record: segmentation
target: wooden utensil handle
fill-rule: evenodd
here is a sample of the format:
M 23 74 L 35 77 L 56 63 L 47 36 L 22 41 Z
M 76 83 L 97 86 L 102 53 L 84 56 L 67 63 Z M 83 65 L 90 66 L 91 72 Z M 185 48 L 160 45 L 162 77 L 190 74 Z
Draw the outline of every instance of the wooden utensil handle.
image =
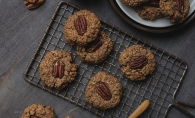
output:
M 147 109 L 150 103 L 150 101 L 149 100 L 145 100 L 145 101 L 141 103 L 141 105 L 128 117 L 131 118 L 136 118 Z

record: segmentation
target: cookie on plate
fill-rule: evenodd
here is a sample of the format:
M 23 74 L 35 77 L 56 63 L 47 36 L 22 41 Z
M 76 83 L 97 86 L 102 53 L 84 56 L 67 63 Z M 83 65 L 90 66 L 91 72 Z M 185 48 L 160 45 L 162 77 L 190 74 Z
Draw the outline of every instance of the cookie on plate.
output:
M 40 63 L 39 70 L 41 80 L 48 86 L 51 87 L 55 88 L 59 90 L 63 88 L 68 85 L 68 83 L 72 82 L 77 74 L 76 69 L 77 71 L 77 65 L 72 62 L 72 58 L 69 52 L 63 50 L 59 51 L 57 50 L 53 50 L 55 51 L 48 52 L 44 57 Z
M 134 6 L 139 6 L 141 4 L 148 2 L 150 0 L 120 0 L 122 3 L 126 5 L 136 7 Z
M 122 72 L 125 76 L 131 80 L 135 81 L 140 80 L 144 80 L 148 74 L 150 74 L 154 71 L 155 67 L 155 59 L 153 53 L 149 50 L 145 49 L 140 45 L 133 45 L 129 47 L 128 48 L 121 52 L 119 59 L 120 67 Z
M 113 44 L 111 39 L 102 31 L 103 32 L 100 32 L 96 39 L 88 44 L 88 45 L 84 47 L 82 46 L 77 46 L 76 48 L 76 52 L 81 61 L 87 62 L 95 64 L 99 64 L 99 63 L 103 62 L 110 53 L 113 47 Z
M 85 10 L 81 10 L 79 11 L 68 18 L 68 19 L 65 23 L 64 31 L 65 39 L 66 42 L 71 45 L 76 45 L 84 46 L 88 43 L 94 40 L 97 36 L 100 30 L 101 23 L 100 22 L 100 21 L 95 14 L 89 11 Z
M 185 20 L 189 12 L 190 8 L 190 4 L 188 0 L 160 0 L 160 8 L 162 13 L 166 18 L 170 19 L 170 23 L 175 24 L 180 23 Z
M 86 101 L 92 105 L 93 106 L 97 108 L 105 110 L 108 109 L 114 108 L 120 101 L 120 99 L 122 95 L 122 86 L 117 79 L 110 75 L 105 74 L 107 73 L 102 72 L 98 72 L 96 75 L 91 78 L 87 86 L 86 85 L 85 94 Z
M 21 118 L 55 118 L 55 116 L 53 108 L 49 106 L 45 106 L 41 104 L 33 104 L 31 105 L 26 108 L 25 109 L 23 113 L 22 114 Z
M 153 1 L 149 0 L 148 2 L 140 6 L 135 8 L 135 10 L 141 18 L 147 20 L 151 20 L 151 21 L 156 19 L 164 17 L 162 13 L 161 12 L 160 8 L 159 7 L 159 0 Z

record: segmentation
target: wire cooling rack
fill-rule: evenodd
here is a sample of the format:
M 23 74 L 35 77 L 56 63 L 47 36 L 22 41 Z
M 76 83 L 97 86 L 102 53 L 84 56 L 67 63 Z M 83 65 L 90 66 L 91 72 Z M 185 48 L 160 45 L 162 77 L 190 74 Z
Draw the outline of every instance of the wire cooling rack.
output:
M 150 99 L 151 103 L 149 107 L 140 117 L 143 118 L 157 118 L 165 117 L 167 112 L 173 101 L 173 97 L 177 90 L 187 69 L 187 65 L 184 61 L 173 55 L 167 52 L 162 50 L 155 46 L 131 35 L 114 26 L 113 25 L 101 20 L 101 30 L 105 32 L 113 41 L 114 47 L 107 59 L 102 63 L 98 65 L 94 65 L 82 62 L 78 58 L 75 51 L 75 47 L 69 45 L 65 43 L 63 34 L 64 24 L 70 15 L 75 13 L 80 9 L 75 6 L 67 2 L 61 2 L 55 12 L 39 46 L 27 69 L 25 73 L 24 73 L 26 81 L 44 90 L 69 101 L 81 107 L 102 117 L 111 118 L 125 118 L 129 116 L 139 105 L 142 102 L 146 99 Z M 40 79 L 38 70 L 40 62 L 46 53 L 53 50 L 66 50 L 70 52 L 72 56 L 75 63 L 79 65 L 78 74 L 75 80 L 70 85 L 63 89 L 59 91 L 55 89 L 47 87 Z M 123 86 L 123 94 L 120 102 L 118 106 L 113 109 L 104 111 L 95 108 L 86 102 L 84 94 L 85 88 L 87 84 L 91 77 L 95 75 L 98 71 L 103 71 L 117 78 Z M 138 44 L 152 51 L 155 57 L 156 61 L 156 68 L 152 75 L 147 76 L 146 80 L 138 82 L 134 82 L 129 80 L 123 76 L 120 70 L 119 63 L 118 59 L 121 52 L 125 49 L 134 44 Z

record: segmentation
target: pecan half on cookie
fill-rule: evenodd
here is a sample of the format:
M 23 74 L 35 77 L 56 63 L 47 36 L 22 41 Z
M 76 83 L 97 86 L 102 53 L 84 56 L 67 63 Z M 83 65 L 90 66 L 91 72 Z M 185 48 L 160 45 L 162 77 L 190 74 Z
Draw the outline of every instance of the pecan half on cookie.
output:
M 46 0 L 24 0 L 24 4 L 26 5 L 29 10 L 35 9 L 36 8 L 42 5 L 45 1 Z
M 86 47 L 86 52 L 90 53 L 94 52 L 102 46 L 104 42 L 100 39 L 102 37 L 98 36 L 95 40 L 89 43 Z
M 143 55 L 141 56 L 139 56 L 134 59 L 130 61 L 130 68 L 133 69 L 141 69 L 148 64 L 148 59 Z
M 102 82 L 98 82 L 100 83 L 97 83 L 96 87 L 96 91 L 103 99 L 107 101 L 111 99 L 112 97 L 112 95 L 108 87 L 107 87 L 106 83 Z
M 87 23 L 85 18 L 82 14 L 81 16 L 77 16 L 79 17 L 74 21 L 74 24 L 76 31 L 79 33 L 77 34 L 83 36 L 87 31 Z
M 110 53 L 113 47 L 113 45 L 112 41 L 104 32 L 100 32 L 96 39 L 93 41 L 87 44 L 87 46 L 77 46 L 76 48 L 76 52 L 80 60 L 86 62 L 94 64 L 98 64 L 104 61 Z

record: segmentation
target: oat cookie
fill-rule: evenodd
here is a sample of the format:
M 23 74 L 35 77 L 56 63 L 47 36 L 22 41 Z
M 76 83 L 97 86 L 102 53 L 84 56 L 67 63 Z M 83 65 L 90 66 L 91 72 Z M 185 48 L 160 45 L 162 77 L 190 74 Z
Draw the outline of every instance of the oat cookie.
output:
M 77 44 L 78 45 L 83 46 L 92 41 L 96 38 L 99 32 L 101 24 L 100 21 L 95 14 L 89 11 L 85 10 L 81 10 L 76 13 L 68 18 L 68 19 L 65 23 L 64 31 L 65 39 L 65 40 L 68 44 L 73 45 Z
M 167 18 L 171 20 L 169 21 L 173 24 L 181 23 L 181 22 L 185 20 L 189 12 L 190 8 L 190 4 L 188 0 L 160 0 L 160 7 L 162 14 Z
M 121 0 L 122 3 L 126 5 L 136 7 L 134 6 L 139 6 L 141 4 L 148 2 L 150 0 Z
M 135 8 L 135 10 L 141 18 L 147 20 L 151 20 L 151 21 L 156 19 L 164 17 L 162 13 L 161 12 L 160 8 L 159 7 L 159 0 L 149 0 L 148 2 L 140 6 Z
M 154 56 L 150 50 L 145 49 L 140 45 L 133 45 L 129 47 L 128 48 L 121 52 L 119 59 L 120 67 L 122 72 L 125 76 L 131 80 L 135 81 L 140 80 L 144 80 L 146 77 L 146 75 L 150 74 L 154 71 L 155 67 L 155 60 Z
M 117 79 L 110 75 L 105 74 L 107 73 L 102 72 L 98 72 L 96 75 L 91 78 L 87 86 L 86 85 L 85 93 L 86 101 L 95 107 L 101 109 L 105 110 L 108 109 L 114 108 L 120 101 L 120 99 L 122 95 L 122 86 Z
M 26 108 L 25 109 L 23 113 L 22 114 L 21 118 L 55 118 L 55 116 L 53 108 L 49 106 L 45 106 L 40 104 L 33 104 L 31 105 Z
M 72 82 L 74 80 L 77 73 L 76 71 L 77 69 L 77 65 L 72 62 L 72 58 L 69 52 L 63 50 L 59 51 L 57 50 L 53 50 L 55 51 L 48 52 L 44 57 L 40 63 L 39 70 L 41 80 L 48 86 L 51 87 L 55 88 L 59 90 L 63 88 L 68 85 L 68 83 Z
M 82 61 L 91 63 L 95 64 L 99 64 L 99 63 L 103 62 L 110 53 L 113 47 L 113 44 L 111 39 L 102 31 L 93 42 L 91 42 L 86 46 L 85 47 L 81 46 L 77 46 L 76 48 L 76 52 L 78 56 Z

